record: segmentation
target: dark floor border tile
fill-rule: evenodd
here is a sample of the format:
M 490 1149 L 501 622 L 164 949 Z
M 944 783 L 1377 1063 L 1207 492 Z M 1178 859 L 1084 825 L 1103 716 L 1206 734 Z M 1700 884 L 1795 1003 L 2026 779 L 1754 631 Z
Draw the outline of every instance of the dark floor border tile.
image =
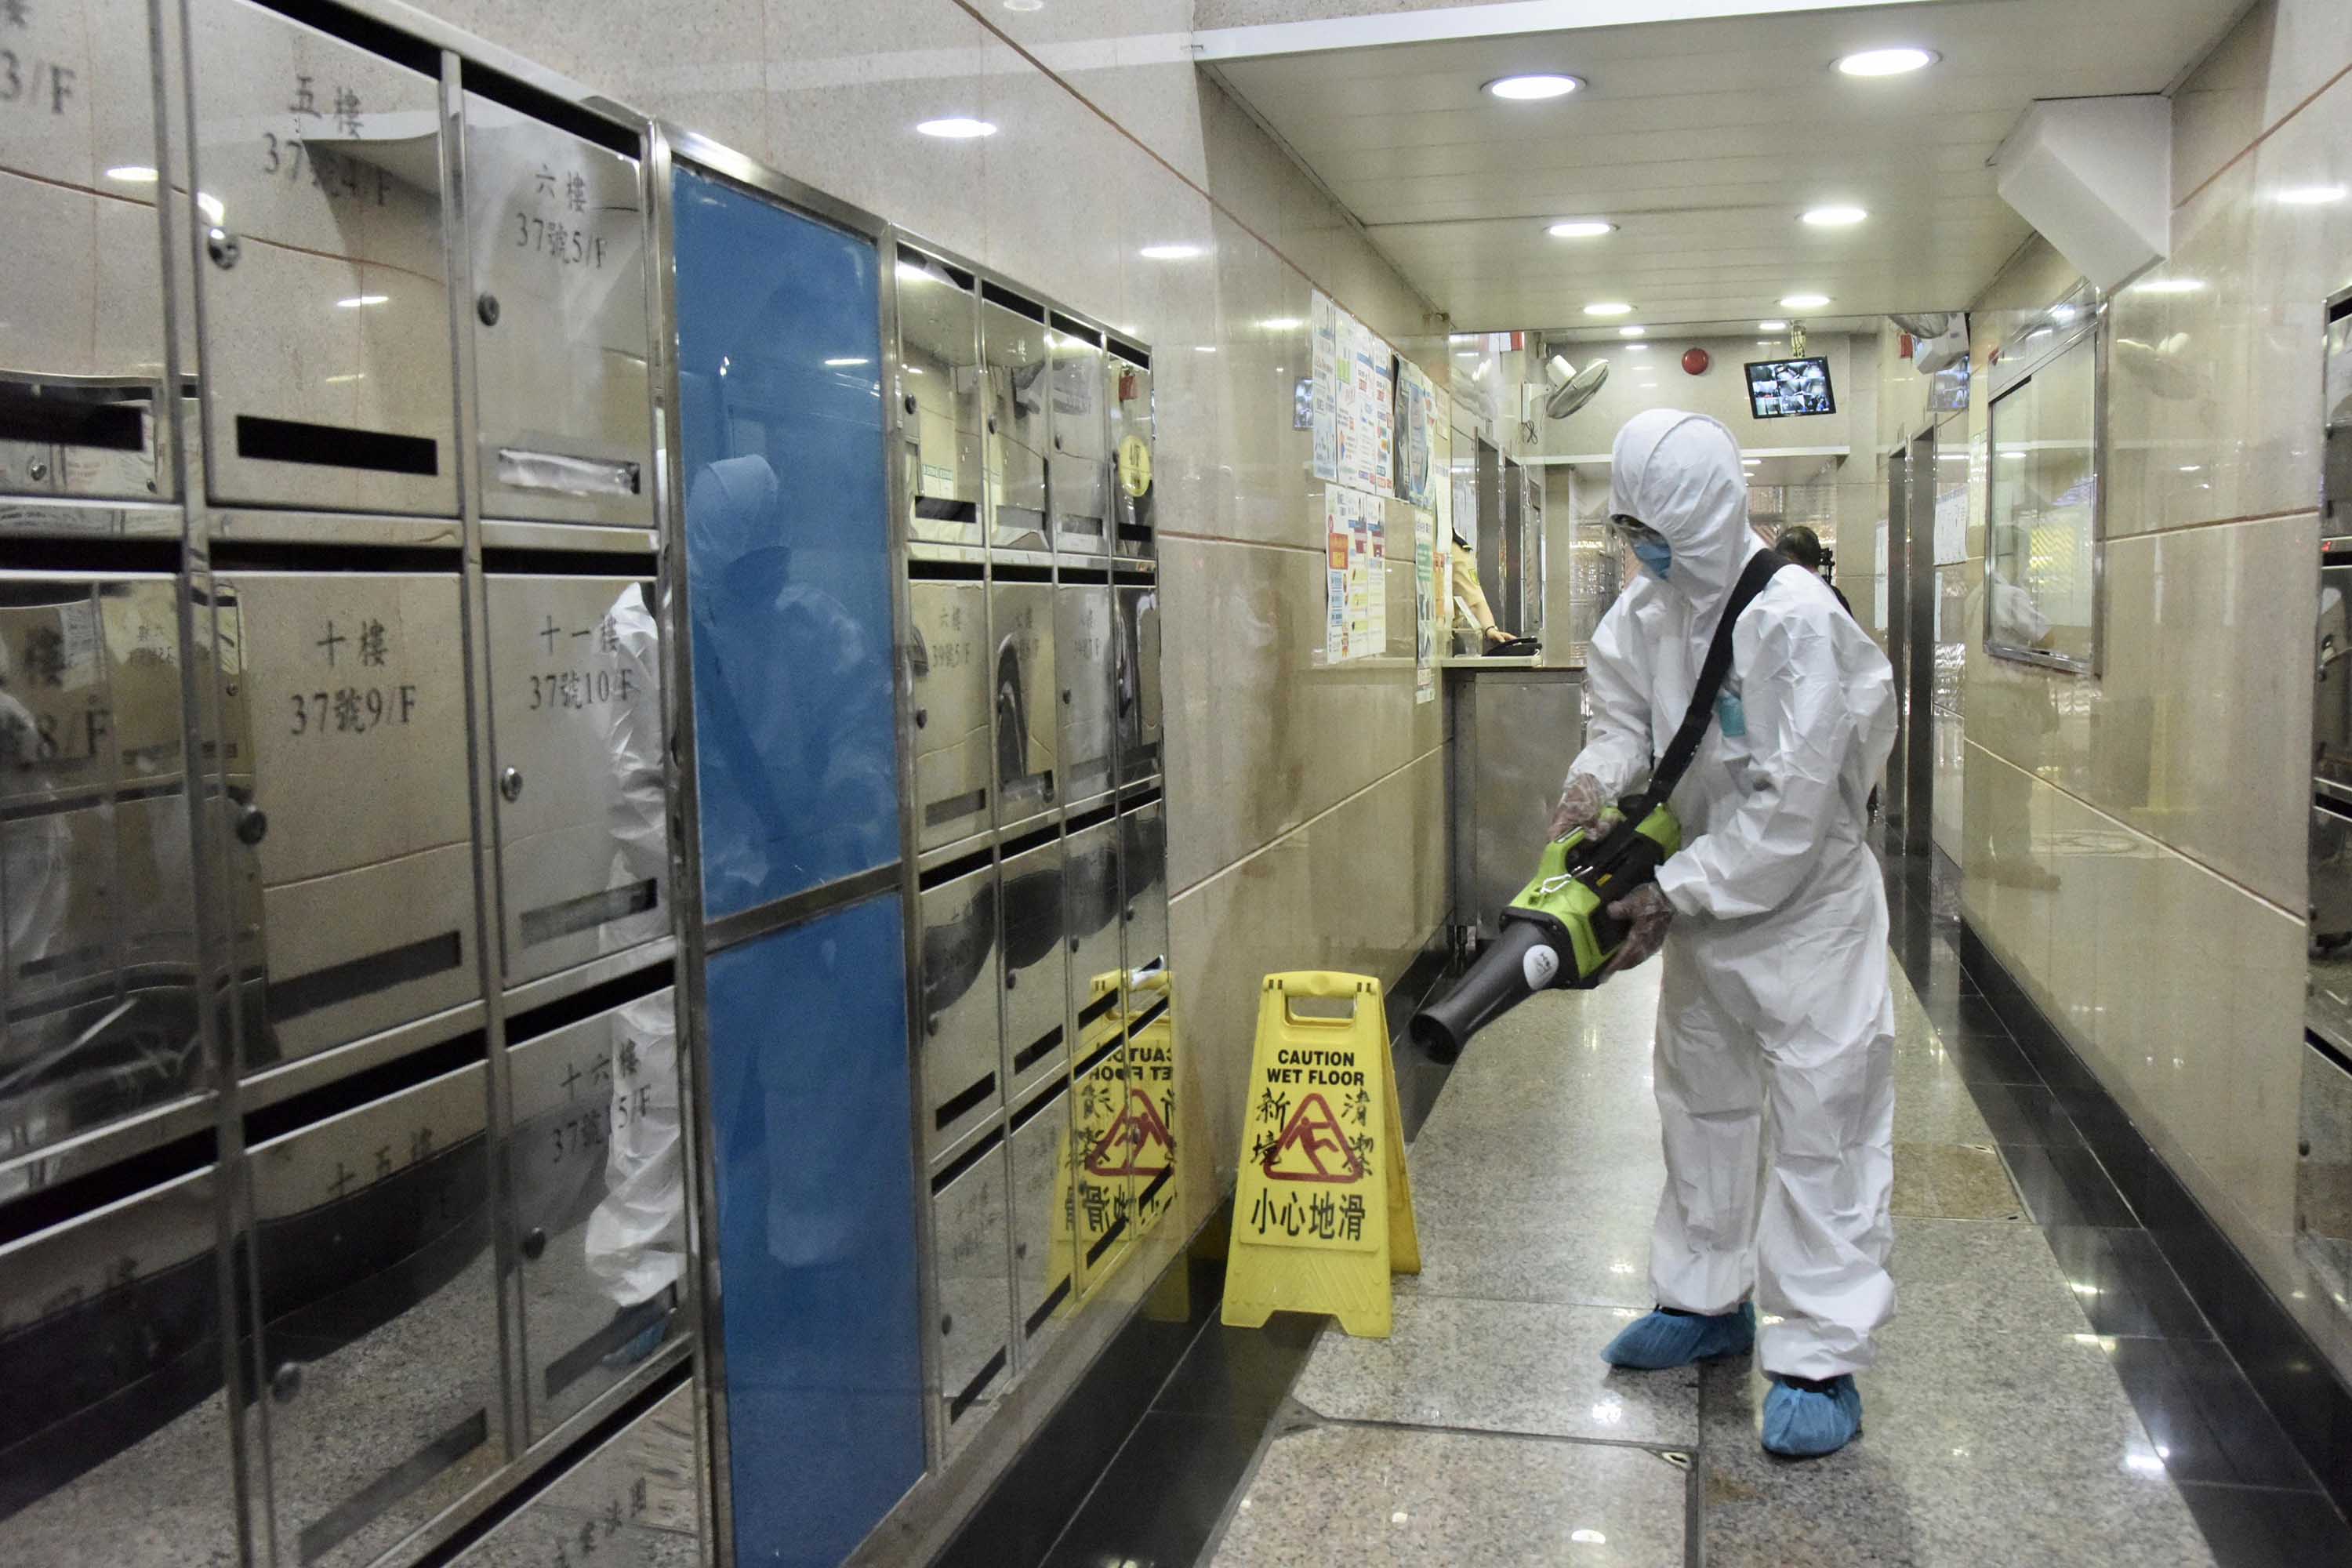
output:
M 2336 1568 L 2352 1560 L 2352 1530 L 2323 1496 L 2183 1481 L 2178 1488 L 2203 1532 L 2220 1568 Z
M 2352 1392 L 2311 1338 L 2133 1124 L 2088 1068 L 1968 921 L 1959 931 L 1960 959 L 2082 1131 L 2086 1143 L 2144 1226 L 2338 1510 L 2352 1510 Z

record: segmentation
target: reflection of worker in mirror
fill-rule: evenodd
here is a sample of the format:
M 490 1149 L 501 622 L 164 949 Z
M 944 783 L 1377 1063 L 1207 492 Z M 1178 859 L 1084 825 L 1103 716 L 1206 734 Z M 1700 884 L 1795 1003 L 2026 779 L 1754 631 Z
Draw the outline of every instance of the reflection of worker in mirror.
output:
M 1969 863 L 2000 884 L 2040 891 L 2055 890 L 2062 879 L 2034 857 L 2031 829 L 2032 764 L 2039 759 L 2013 757 L 1987 764 L 1981 778 L 1970 778 L 1971 792 L 1980 792 L 1986 808 L 1964 813 Z M 2040 749 L 2059 726 L 2052 672 L 2013 660 L 1987 659 L 1982 679 L 1970 679 L 1969 698 L 1971 737 L 1980 734 L 1987 748 L 2022 743 Z M 2038 651 L 2048 645 L 2053 625 L 2030 594 L 2009 575 L 2026 553 L 2026 531 L 2011 524 L 1996 530 L 1981 586 L 1970 594 L 1964 608 L 1964 622 L 2000 647 Z
M 658 1349 L 670 1330 L 684 1259 L 684 1194 L 675 1005 L 667 990 L 622 1005 L 611 1018 L 612 1101 L 604 1196 L 588 1220 L 583 1242 L 586 1266 L 615 1304 L 607 1364 L 632 1365 Z M 634 698 L 612 707 L 605 735 L 614 770 L 607 813 L 615 847 L 608 884 L 618 889 L 668 879 L 667 803 L 664 766 L 658 628 L 642 585 L 630 584 L 610 610 L 623 670 L 634 672 Z M 602 944 L 611 952 L 658 936 L 667 919 L 660 907 L 604 927 Z

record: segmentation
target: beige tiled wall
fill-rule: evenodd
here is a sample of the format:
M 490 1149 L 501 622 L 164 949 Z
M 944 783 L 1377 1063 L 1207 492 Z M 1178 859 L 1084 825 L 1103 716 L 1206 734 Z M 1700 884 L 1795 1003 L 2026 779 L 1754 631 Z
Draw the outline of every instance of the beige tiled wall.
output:
M 2096 679 L 2063 676 L 1984 657 L 1973 626 L 1966 679 L 1963 902 L 1971 921 L 2088 1058 L 2125 1108 L 2342 1365 L 2352 1371 L 2352 1331 L 2303 1279 L 2292 1250 L 2305 973 L 2310 621 L 2315 601 L 2322 302 L 2352 280 L 2352 202 L 2284 205 L 2281 190 L 2352 184 L 2352 11 L 2336 0 L 2276 0 L 2252 11 L 2176 96 L 2174 253 L 2149 277 L 2189 285 L 2184 291 L 2125 288 L 2111 306 L 2104 669 Z M 2053 302 L 2074 280 L 2061 258 L 2037 241 L 1977 307 L 1979 353 L 1998 342 L 2009 311 Z

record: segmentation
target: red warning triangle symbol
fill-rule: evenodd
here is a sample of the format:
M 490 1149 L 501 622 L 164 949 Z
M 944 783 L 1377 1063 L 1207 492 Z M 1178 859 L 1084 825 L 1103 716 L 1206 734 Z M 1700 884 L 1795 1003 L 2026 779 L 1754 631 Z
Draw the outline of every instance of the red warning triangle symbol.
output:
M 1127 1107 L 1088 1153 L 1085 1166 L 1091 1174 L 1103 1177 L 1156 1177 L 1170 1169 L 1173 1159 L 1172 1137 L 1149 1095 L 1140 1088 L 1130 1087 Z
M 1321 1094 L 1310 1093 L 1305 1097 L 1264 1162 L 1264 1171 L 1271 1179 L 1318 1183 L 1348 1184 L 1363 1179 L 1366 1173 L 1360 1158 Z

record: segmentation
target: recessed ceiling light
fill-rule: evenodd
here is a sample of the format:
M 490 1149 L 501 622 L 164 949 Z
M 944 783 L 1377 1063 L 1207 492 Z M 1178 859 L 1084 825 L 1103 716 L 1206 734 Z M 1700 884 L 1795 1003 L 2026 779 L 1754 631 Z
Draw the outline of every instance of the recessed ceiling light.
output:
M 373 306 L 387 302 L 388 296 L 381 294 L 362 294 L 358 296 L 340 300 L 336 303 L 339 308 L 358 308 Z
M 1647 352 L 1651 345 L 1645 342 L 1634 342 L 1620 345 L 1626 352 Z
M 1862 51 L 1842 57 L 1835 62 L 1837 69 L 1843 74 L 1858 77 L 1884 77 L 1910 73 L 1934 63 L 1941 57 L 1934 51 L 1912 47 L 1896 47 Z
M 1862 207 L 1851 205 L 1829 205 L 1808 210 L 1801 215 L 1801 221 L 1808 226 L 1828 227 L 1849 226 L 1862 223 L 1868 216 L 1867 211 Z
M 2165 294 L 2178 294 L 2200 291 L 2206 286 L 2202 280 L 2189 278 L 2150 279 L 2132 285 L 2128 291 L 2138 293 Z
M 1784 308 L 1794 310 L 1807 310 L 1823 307 L 1831 302 L 1829 297 L 1818 294 L 1801 293 L 1784 297 L 1778 302 Z
M 1198 353 L 1213 354 L 1218 351 L 1214 345 L 1200 344 L 1194 346 L 1194 351 Z
M 1759 329 L 1769 331 L 1785 331 L 1790 323 L 1784 320 L 1768 320 L 1758 322 Z
M 1045 0 L 1004 0 L 1004 8 L 1014 13 L 1033 13 L 1044 8 Z
M 1194 258 L 1202 254 L 1202 247 L 1196 245 L 1185 244 L 1160 244 L 1141 247 L 1138 254 L 1144 258 L 1158 260 L 1178 260 Z
M 1580 79 L 1565 74 L 1534 73 L 1506 76 L 1484 83 L 1484 90 L 1490 95 L 1503 100 L 1519 101 L 1551 100 L 1570 95 L 1583 85 Z
M 154 168 L 139 165 L 124 165 L 106 169 L 105 175 L 108 179 L 128 184 L 152 184 L 158 180 L 158 173 Z
M 1620 301 L 1602 301 L 1589 304 L 1583 308 L 1585 314 L 1597 317 L 1612 317 L 1630 314 L 1633 309 L 1632 304 Z
M 842 368 L 862 366 L 868 363 L 867 359 L 857 357 L 844 357 L 840 358 L 828 358 L 823 362 L 825 366 L 831 368 Z
M 2276 199 L 2284 204 L 2301 205 L 2327 205 L 2344 200 L 2347 195 L 2347 187 L 2341 184 L 2294 187 L 2279 192 Z
M 947 117 L 919 122 L 915 129 L 920 133 L 936 139 L 962 140 L 983 138 L 995 134 L 997 128 L 992 122 L 968 117 Z
M 1287 331 L 1296 330 L 1303 324 L 1302 320 L 1295 318 L 1279 317 L 1265 320 L 1259 323 L 1262 329 L 1272 331 Z
M 1646 327 L 1639 325 L 1628 325 L 1619 328 L 1620 336 L 1626 338 L 1640 338 L 1646 336 Z
M 1596 237 L 1614 231 L 1618 226 L 1605 220 L 1591 219 L 1577 219 L 1556 222 L 1548 226 L 1546 232 L 1554 238 L 1577 238 Z

